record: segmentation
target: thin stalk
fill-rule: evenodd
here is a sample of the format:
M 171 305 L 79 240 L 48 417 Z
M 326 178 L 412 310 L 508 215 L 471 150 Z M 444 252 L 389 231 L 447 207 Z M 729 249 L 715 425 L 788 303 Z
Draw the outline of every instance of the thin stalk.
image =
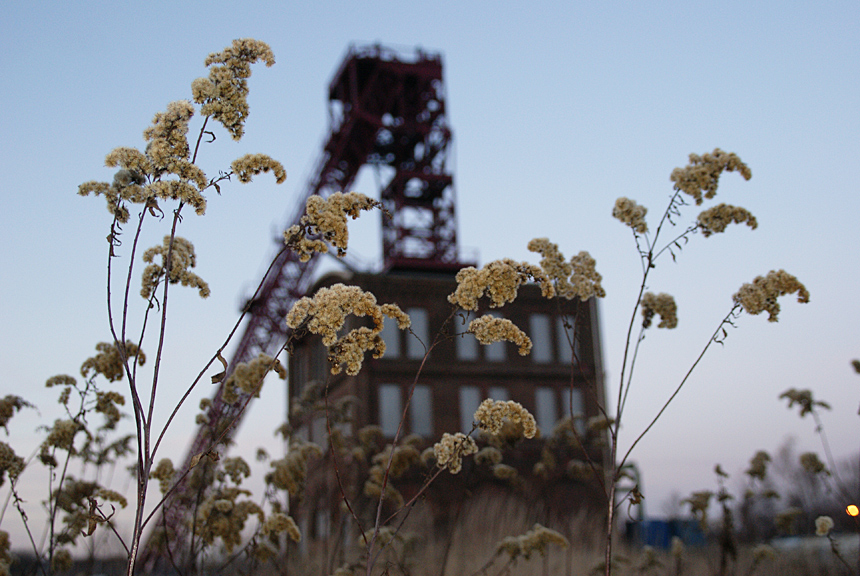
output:
M 717 339 L 721 331 L 724 327 L 736 314 L 740 308 L 740 304 L 735 304 L 729 313 L 725 316 L 696 359 L 688 370 L 675 390 L 646 428 L 641 432 L 627 451 L 619 464 L 619 468 L 625 464 L 633 449 L 644 436 L 653 426 L 678 394 L 693 372 L 707 351 L 714 342 L 720 342 Z

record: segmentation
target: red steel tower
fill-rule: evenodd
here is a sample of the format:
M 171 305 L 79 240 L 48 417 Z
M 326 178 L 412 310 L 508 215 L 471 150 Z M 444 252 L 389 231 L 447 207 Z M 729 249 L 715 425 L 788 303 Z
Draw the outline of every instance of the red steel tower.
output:
M 317 164 L 299 198 L 293 218 L 285 227 L 299 223 L 308 198 L 314 194 L 324 197 L 349 188 L 363 165 L 373 165 L 389 177 L 379 196 L 390 216 L 382 219 L 383 259 L 385 271 L 400 270 L 454 271 L 463 266 L 458 259 L 454 192 L 447 162 L 451 133 L 447 120 L 441 56 L 418 50 L 409 57 L 378 45 L 351 47 L 329 86 L 330 130 Z M 295 301 L 304 296 L 311 283 L 318 257 L 302 263 L 293 251 L 281 250 L 254 297 L 244 306 L 249 318 L 227 371 L 261 353 L 273 354 L 287 338 L 285 316 Z M 183 562 L 190 541 L 185 521 L 200 495 L 188 482 L 181 482 L 169 497 L 158 525 L 167 531 L 167 538 L 149 542 L 141 560 L 148 572 L 164 559 L 167 545 L 175 562 Z M 188 468 L 194 458 L 213 449 L 223 431 L 237 428 L 247 396 L 232 405 L 224 401 L 219 387 L 207 412 L 208 424 L 201 426 L 180 471 Z M 208 465 L 206 457 L 199 464 Z

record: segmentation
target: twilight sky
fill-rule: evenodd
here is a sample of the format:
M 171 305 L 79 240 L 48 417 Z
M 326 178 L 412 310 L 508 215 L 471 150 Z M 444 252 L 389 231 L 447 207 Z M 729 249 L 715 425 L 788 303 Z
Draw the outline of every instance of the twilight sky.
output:
M 5 112 L 0 172 L 3 206 L 0 212 L 0 363 L 5 381 L 0 394 L 20 394 L 39 407 L 11 420 L 9 440 L 24 455 L 37 446 L 36 426 L 61 417 L 55 391 L 43 388 L 45 379 L 59 373 L 74 374 L 97 342 L 109 339 L 105 309 L 106 241 L 111 219 L 102 199 L 77 197 L 80 182 L 112 179 L 103 157 L 116 146 L 143 147 L 142 132 L 169 101 L 190 98 L 190 82 L 207 73 L 202 60 L 240 36 L 269 42 L 278 63 L 274 67 L 254 66 L 245 139 L 236 144 L 222 128 L 199 162 L 210 176 L 244 153 L 265 152 L 282 161 L 289 175 L 283 186 L 264 176 L 247 186 L 229 182 L 210 202 L 205 217 L 186 216 L 179 233 L 195 242 L 199 273 L 213 288 L 209 300 L 175 289 L 159 408 L 160 421 L 233 324 L 242 298 L 249 295 L 274 251 L 274 238 L 292 211 L 327 130 L 326 87 L 350 44 L 377 42 L 409 52 L 417 46 L 444 54 L 461 250 L 485 262 L 501 257 L 538 261 L 525 247 L 533 237 L 549 236 L 567 256 L 588 249 L 604 277 L 601 326 L 608 389 L 615 396 L 625 333 L 640 281 L 640 267 L 631 232 L 610 216 L 615 199 L 625 195 L 648 207 L 653 228 L 671 193 L 670 172 L 689 155 L 719 148 L 737 153 L 754 172 L 748 183 L 735 173 L 724 175 L 716 201 L 745 206 L 759 219 L 757 231 L 739 225 L 707 239 L 696 235 L 677 259 L 659 262 L 648 288 L 675 295 L 680 322 L 676 331 L 651 330 L 643 346 L 622 432 L 626 447 L 659 409 L 731 306 L 731 294 L 756 276 L 782 267 L 807 284 L 812 302 L 802 306 L 785 297 L 779 323 L 742 314 L 724 345 L 711 350 L 675 402 L 636 450 L 649 514 L 659 515 L 669 495 L 714 487 L 713 465 L 719 463 L 738 481 L 756 449 L 774 451 L 791 436 L 802 450 L 821 450 L 812 422 L 788 411 L 778 395 L 789 387 L 808 388 L 833 405 L 823 422 L 837 457 L 857 455 L 859 379 L 849 362 L 860 355 L 860 242 L 857 158 L 860 148 L 860 6 L 855 2 L 448 2 L 256 2 L 246 6 L 224 2 L 156 2 L 6 2 L 0 10 L 0 105 Z M 273 383 L 240 430 L 239 445 L 280 450 L 272 433 L 283 418 L 285 390 Z M 351 252 L 368 261 L 379 260 L 378 219 L 370 216 L 351 228 Z M 163 455 L 181 459 L 194 426 L 184 423 L 173 429 Z M 374 177 L 368 171 L 353 189 L 376 196 Z M 47 486 L 40 472 L 33 475 L 32 508 Z M 143 246 L 160 243 L 164 228 L 148 230 Z M 21 522 L 7 509 L 2 529 L 16 531 Z M 180 414 L 180 421 L 193 422 L 197 399 Z M 684 212 L 684 223 L 699 213 L 694 205 Z M 204 383 L 196 399 L 212 393 Z

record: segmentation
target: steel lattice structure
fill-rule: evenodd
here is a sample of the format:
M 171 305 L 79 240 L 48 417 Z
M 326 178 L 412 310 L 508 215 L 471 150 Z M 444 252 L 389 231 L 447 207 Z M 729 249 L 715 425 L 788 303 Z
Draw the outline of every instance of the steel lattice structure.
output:
M 447 120 L 441 56 L 420 51 L 409 57 L 378 45 L 350 48 L 329 87 L 330 129 L 317 163 L 299 199 L 294 215 L 284 228 L 300 222 L 307 199 L 314 195 L 324 197 L 349 188 L 364 165 L 373 165 L 390 176 L 379 197 L 390 216 L 382 219 L 383 261 L 385 269 L 457 270 L 461 265 L 458 259 L 454 193 L 446 162 L 452 135 Z M 319 257 L 302 263 L 293 251 L 280 251 L 255 298 L 245 305 L 249 318 L 227 371 L 264 353 L 274 354 L 287 339 L 286 312 L 309 288 Z M 202 494 L 185 481 L 176 488 L 166 504 L 158 526 L 165 528 L 168 538 L 149 542 L 140 561 L 148 573 L 158 565 L 166 566 L 167 542 L 174 562 L 183 562 L 191 539 L 187 522 Z M 189 469 L 192 459 L 215 448 L 216 439 L 226 428 L 234 432 L 240 421 L 247 396 L 232 404 L 222 401 L 223 388 L 219 387 L 208 411 L 208 423 L 199 429 L 181 470 Z

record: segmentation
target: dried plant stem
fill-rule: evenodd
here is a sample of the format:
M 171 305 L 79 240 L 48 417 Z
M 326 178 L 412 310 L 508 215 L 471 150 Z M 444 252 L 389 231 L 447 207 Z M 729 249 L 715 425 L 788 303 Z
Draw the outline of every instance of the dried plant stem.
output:
M 648 425 L 637 437 L 627 451 L 619 464 L 619 468 L 623 466 L 637 444 L 654 425 L 678 394 L 693 372 L 711 345 L 716 342 L 721 342 L 718 338 L 725 325 L 731 323 L 731 319 L 739 312 L 740 305 L 736 304 L 720 323 L 696 359 L 690 367 L 674 391 Z

